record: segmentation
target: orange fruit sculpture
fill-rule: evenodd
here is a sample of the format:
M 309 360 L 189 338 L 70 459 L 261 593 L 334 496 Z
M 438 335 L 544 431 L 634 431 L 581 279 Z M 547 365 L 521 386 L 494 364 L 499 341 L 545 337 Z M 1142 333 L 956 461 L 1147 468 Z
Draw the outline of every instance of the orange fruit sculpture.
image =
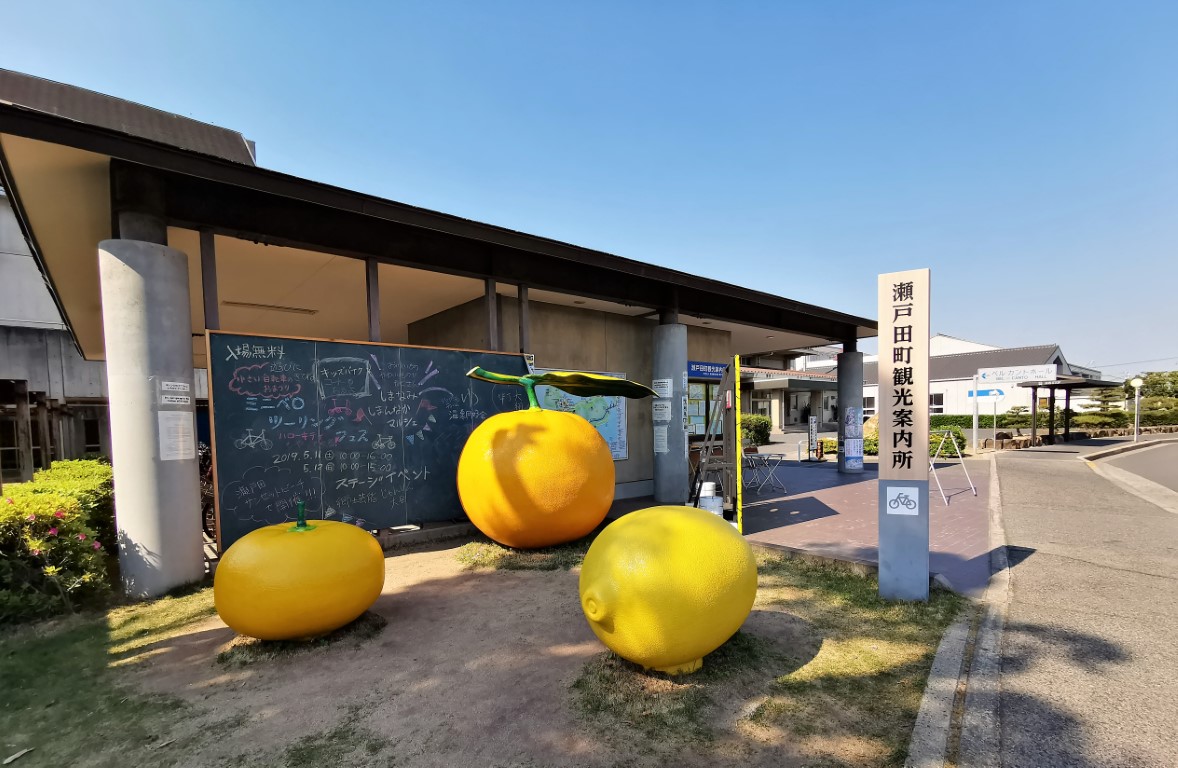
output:
M 382 592 L 385 574 L 383 550 L 371 534 L 355 526 L 333 521 L 306 522 L 301 502 L 298 522 L 266 526 L 242 537 L 226 550 L 218 564 L 214 579 L 214 604 L 221 619 L 236 632 L 263 640 L 301 639 L 322 635 L 349 623 L 365 612 Z
M 464 446 L 456 472 L 460 501 L 472 523 L 491 539 L 506 546 L 523 549 L 537 548 L 572 541 L 587 535 L 602 522 L 613 501 L 615 473 L 610 447 L 590 423 L 577 414 L 540 409 L 534 390 L 537 385 L 552 385 L 577 396 L 598 394 L 644 397 L 654 393 L 642 385 L 619 378 L 585 373 L 550 373 L 518 377 L 498 374 L 475 368 L 467 376 L 494 383 L 524 385 L 531 405 L 530 409 L 492 415 L 474 430 Z

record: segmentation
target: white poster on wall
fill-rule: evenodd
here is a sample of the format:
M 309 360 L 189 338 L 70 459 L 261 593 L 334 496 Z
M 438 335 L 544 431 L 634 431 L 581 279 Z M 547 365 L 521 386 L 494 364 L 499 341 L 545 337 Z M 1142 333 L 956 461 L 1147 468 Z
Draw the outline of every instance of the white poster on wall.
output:
M 159 458 L 164 461 L 179 460 L 189 460 L 195 458 L 195 439 L 193 425 L 193 414 L 188 411 L 160 411 L 158 415 L 159 437 Z
M 628 456 L 628 442 L 626 398 L 618 396 L 604 396 L 598 395 L 583 397 L 569 394 L 555 387 L 541 385 L 536 387 L 536 394 L 542 408 L 552 410 L 576 413 L 589 421 L 608 444 L 614 460 L 626 460 Z M 623 379 L 628 378 L 624 372 L 591 372 Z M 556 372 L 552 369 L 537 368 L 536 373 Z

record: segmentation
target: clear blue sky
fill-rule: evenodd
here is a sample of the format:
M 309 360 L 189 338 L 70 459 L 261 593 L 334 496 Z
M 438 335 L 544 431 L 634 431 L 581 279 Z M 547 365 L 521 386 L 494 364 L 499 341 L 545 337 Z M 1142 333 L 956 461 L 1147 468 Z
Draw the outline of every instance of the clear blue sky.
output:
M 1108 374 L 1178 367 L 1178 2 L 627 2 L 563 3 L 39 2 L 5 5 L 2 66 L 115 95 L 241 131 L 258 142 L 259 164 L 286 172 L 873 317 L 876 273 L 929 265 L 934 279 L 933 330 L 1006 347 L 1058 342 L 1072 362 L 1106 364 Z

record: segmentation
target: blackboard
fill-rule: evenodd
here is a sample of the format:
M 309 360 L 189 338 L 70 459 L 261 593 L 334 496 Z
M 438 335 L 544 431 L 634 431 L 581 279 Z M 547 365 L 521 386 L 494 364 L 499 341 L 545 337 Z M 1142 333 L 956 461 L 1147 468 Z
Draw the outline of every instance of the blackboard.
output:
M 209 332 L 209 387 L 220 547 L 222 551 L 243 535 L 262 526 L 295 519 L 297 500 L 305 501 L 308 518 L 338 520 L 371 530 L 465 517 L 457 495 L 456 470 L 459 455 L 471 430 L 492 414 L 528 407 L 523 388 L 479 382 L 464 375 L 474 366 L 518 376 L 528 372 L 524 355 Z

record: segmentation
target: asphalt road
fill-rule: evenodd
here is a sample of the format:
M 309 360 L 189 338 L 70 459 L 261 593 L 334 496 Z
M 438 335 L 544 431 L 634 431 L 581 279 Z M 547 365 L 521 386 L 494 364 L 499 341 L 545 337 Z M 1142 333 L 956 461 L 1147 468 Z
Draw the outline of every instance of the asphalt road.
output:
M 1136 497 L 1096 474 L 1079 456 L 1088 446 L 1002 453 L 997 458 L 1004 521 L 1011 562 L 1011 598 L 1002 645 L 1001 737 L 1002 765 L 1012 768 L 1173 766 L 1178 752 L 1178 695 L 1175 680 L 1178 657 L 1178 516 Z
M 1109 464 L 1128 471 L 1178 492 L 1178 443 L 1167 443 L 1153 447 L 1131 451 L 1105 460 Z

